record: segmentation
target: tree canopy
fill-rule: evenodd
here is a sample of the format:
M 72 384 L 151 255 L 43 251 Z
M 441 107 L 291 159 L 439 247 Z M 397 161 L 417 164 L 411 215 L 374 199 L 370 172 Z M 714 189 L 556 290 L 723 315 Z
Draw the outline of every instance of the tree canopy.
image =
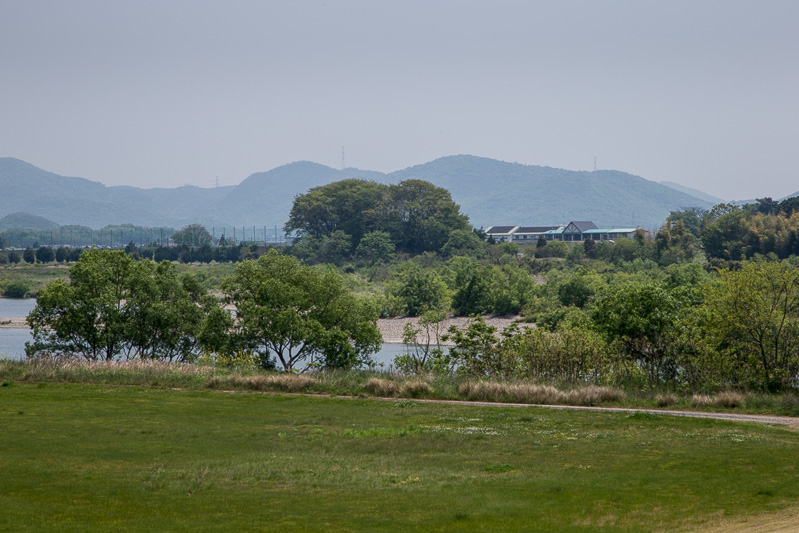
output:
M 248 260 L 239 264 L 233 276 L 224 282 L 224 290 L 229 302 L 236 306 L 236 323 L 235 330 L 239 345 L 259 354 L 263 366 L 269 366 L 271 357 L 276 356 L 285 371 L 294 370 L 299 363 L 307 361 L 319 362 L 326 367 L 353 367 L 369 361 L 370 354 L 376 352 L 383 340 L 376 325 L 377 311 L 370 302 L 354 295 L 346 288 L 340 275 L 331 271 L 320 271 L 301 264 L 294 257 L 281 255 L 276 250 L 271 250 L 256 261 Z
M 398 184 L 386 185 L 361 180 L 349 179 L 314 188 L 296 197 L 287 223 L 284 228 L 287 233 L 296 233 L 302 240 L 323 243 L 335 237 L 337 243 L 348 237 L 350 246 L 345 253 L 360 250 L 365 252 L 367 248 L 360 248 L 363 237 L 380 232 L 386 233 L 397 251 L 414 254 L 430 251 L 438 252 L 448 241 L 452 231 L 471 231 L 467 217 L 463 215 L 447 190 L 420 180 L 406 180 Z M 368 246 L 372 247 L 375 243 L 373 237 Z M 318 250 L 321 245 L 313 244 Z M 387 249 L 382 243 L 380 248 Z

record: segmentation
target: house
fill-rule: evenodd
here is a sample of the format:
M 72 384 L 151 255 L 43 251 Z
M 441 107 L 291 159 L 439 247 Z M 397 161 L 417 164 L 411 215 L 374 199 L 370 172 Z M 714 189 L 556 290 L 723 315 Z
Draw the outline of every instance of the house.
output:
M 589 239 L 596 241 L 611 241 L 621 238 L 632 238 L 637 230 L 636 228 L 599 228 L 591 221 L 571 221 L 567 225 L 553 226 L 491 226 L 485 232 L 488 237 L 493 237 L 496 242 L 514 242 L 522 244 L 526 242 L 536 242 L 542 237 L 549 241 L 582 242 Z

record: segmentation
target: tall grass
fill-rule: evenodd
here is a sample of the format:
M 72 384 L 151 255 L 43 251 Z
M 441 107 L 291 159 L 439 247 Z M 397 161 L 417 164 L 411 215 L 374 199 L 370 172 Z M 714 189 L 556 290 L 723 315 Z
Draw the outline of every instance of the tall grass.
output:
M 454 376 L 426 375 L 412 377 L 384 372 L 328 370 L 305 374 L 271 373 L 255 368 L 234 368 L 222 366 L 172 363 L 152 360 L 110 361 L 92 362 L 74 359 L 38 357 L 22 361 L 0 360 L 0 384 L 10 384 L 15 381 L 101 384 L 163 388 L 230 390 L 263 392 L 307 393 L 353 396 L 370 396 L 392 398 L 424 398 L 554 405 L 572 405 L 591 406 L 612 404 L 633 407 L 668 407 L 676 409 L 733 409 L 756 413 L 766 413 L 799 416 L 799 396 L 793 391 L 777 395 L 735 391 L 726 391 L 704 395 L 684 395 L 673 392 L 632 390 L 594 385 L 583 386 L 543 384 L 518 381 L 468 380 Z

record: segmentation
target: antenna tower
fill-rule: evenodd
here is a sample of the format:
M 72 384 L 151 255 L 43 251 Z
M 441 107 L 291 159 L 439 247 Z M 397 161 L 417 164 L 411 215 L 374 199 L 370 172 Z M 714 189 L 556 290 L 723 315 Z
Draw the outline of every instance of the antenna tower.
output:
M 341 167 L 341 170 L 343 170 L 346 168 L 345 163 L 345 155 L 344 148 L 342 145 Z

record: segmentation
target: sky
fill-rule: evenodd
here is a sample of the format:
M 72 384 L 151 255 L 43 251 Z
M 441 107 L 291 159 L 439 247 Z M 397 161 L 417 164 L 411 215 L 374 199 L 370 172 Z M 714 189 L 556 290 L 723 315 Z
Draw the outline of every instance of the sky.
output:
M 0 0 L 0 157 L 14 157 L 61 175 L 83 177 L 109 185 L 156 187 L 235 185 L 251 174 L 303 159 L 340 169 L 343 147 L 346 167 L 391 172 L 449 155 L 468 154 L 519 163 L 581 170 L 610 169 L 628 172 L 655 181 L 672 181 L 729 200 L 770 196 L 776 199 L 799 191 L 799 2 L 759 0 L 548 0 L 393 0 L 218 0 Z

